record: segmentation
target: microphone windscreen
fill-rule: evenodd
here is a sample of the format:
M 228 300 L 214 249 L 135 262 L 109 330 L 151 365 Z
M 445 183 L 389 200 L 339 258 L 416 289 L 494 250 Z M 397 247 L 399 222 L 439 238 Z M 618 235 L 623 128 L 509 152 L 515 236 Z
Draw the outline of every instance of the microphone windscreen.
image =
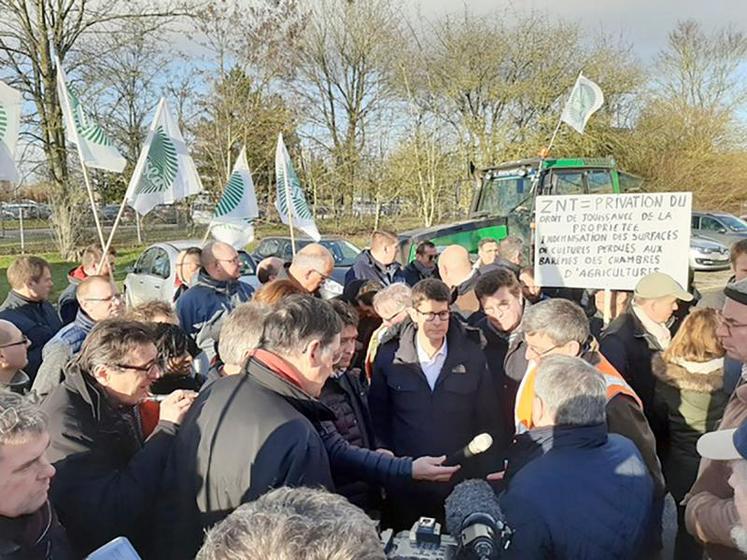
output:
M 483 480 L 474 479 L 462 482 L 456 486 L 445 502 L 446 527 L 451 536 L 458 540 L 458 536 L 462 530 L 464 521 L 469 516 L 476 513 L 486 514 L 493 518 L 496 522 L 504 518 L 494 491 L 487 482 Z
M 478 435 L 469 443 L 468 448 L 471 454 L 474 455 L 482 453 L 486 451 L 491 447 L 493 442 L 493 438 L 487 433 L 483 433 Z

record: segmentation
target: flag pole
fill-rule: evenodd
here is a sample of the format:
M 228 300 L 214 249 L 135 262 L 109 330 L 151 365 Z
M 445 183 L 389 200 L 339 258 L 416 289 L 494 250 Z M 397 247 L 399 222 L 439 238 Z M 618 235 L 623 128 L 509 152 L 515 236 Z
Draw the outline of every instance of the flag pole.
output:
M 97 269 L 97 273 L 99 273 L 103 267 L 104 259 L 107 258 L 108 252 L 110 250 L 114 235 L 122 216 L 127 200 L 129 192 L 129 185 L 122 200 L 122 201 L 117 215 L 104 248 L 101 261 L 99 263 Z M 156 114 L 152 124 L 151 125 L 151 134 L 155 128 L 155 123 L 157 123 L 161 115 L 163 102 L 160 102 L 157 108 Z M 137 168 L 133 172 L 133 177 Z M 132 181 L 132 175 L 130 179 Z M 137 216 L 137 210 L 135 210 Z
M 288 162 L 284 162 L 285 167 L 284 174 L 284 180 L 286 196 L 286 208 L 290 233 L 292 254 L 295 259 L 296 251 L 295 240 L 294 235 L 292 217 L 289 182 L 288 181 Z M 288 154 L 288 160 L 290 157 Z M 287 149 L 286 152 L 287 155 Z

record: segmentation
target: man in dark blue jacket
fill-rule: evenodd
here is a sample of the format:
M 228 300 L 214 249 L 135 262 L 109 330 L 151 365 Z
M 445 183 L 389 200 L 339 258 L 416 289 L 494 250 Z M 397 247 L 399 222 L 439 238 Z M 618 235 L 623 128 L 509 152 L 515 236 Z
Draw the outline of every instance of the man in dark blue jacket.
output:
M 593 367 L 578 358 L 553 355 L 543 359 L 537 370 L 532 416 L 534 428 L 517 436 L 509 455 L 508 465 L 504 478 L 508 486 L 499 500 L 513 533 L 512 542 L 504 558 L 525 560 L 553 558 L 559 560 L 594 560 L 643 558 L 653 510 L 653 481 L 635 445 L 626 437 L 607 433 L 605 410 L 607 402 L 605 382 Z
M 30 341 L 28 352 L 28 364 L 25 369 L 30 378 L 34 379 L 41 363 L 43 346 L 60 330 L 62 324 L 56 310 L 47 300 L 54 285 L 49 265 L 44 259 L 33 256 L 24 256 L 16 259 L 6 271 L 11 290 L 0 308 L 0 319 L 4 319 L 14 324 Z
M 415 259 L 406 266 L 403 270 L 404 279 L 407 284 L 412 287 L 421 280 L 428 278 L 440 278 L 436 260 L 438 256 L 438 251 L 434 243 L 430 241 L 423 241 L 418 244 L 416 250 Z
M 335 413 L 335 421 L 322 423 L 322 436 L 329 458 L 336 491 L 347 498 L 352 503 L 368 512 L 379 511 L 381 506 L 381 485 L 396 492 L 413 480 L 448 481 L 458 467 L 441 466 L 446 457 L 420 457 L 414 461 L 409 457 L 395 457 L 386 450 L 377 450 L 367 399 L 366 385 L 360 379 L 361 371 L 356 368 L 350 368 L 356 349 L 358 316 L 355 308 L 342 300 L 332 300 L 330 303 L 343 323 L 340 340 L 340 347 L 334 373 L 327 379 L 319 399 Z
M 373 232 L 371 239 L 370 249 L 366 249 L 361 252 L 345 276 L 345 286 L 356 280 L 373 280 L 385 287 L 397 282 L 405 282 L 405 277 L 397 260 L 399 241 L 395 234 L 378 230 Z
M 447 455 L 462 449 L 478 434 L 488 432 L 493 436 L 494 444 L 489 451 L 465 463 L 448 485 L 422 481 L 413 484 L 403 491 L 388 496 L 393 514 L 392 524 L 399 529 L 408 528 L 422 515 L 443 519 L 443 501 L 459 479 L 483 476 L 498 469 L 505 450 L 503 419 L 496 398 L 497 392 L 480 347 L 480 332 L 469 328 L 449 312 L 450 290 L 441 280 L 427 279 L 417 284 L 412 290 L 412 306 L 409 311 L 411 321 L 404 323 L 398 337 L 385 343 L 378 349 L 374 365 L 369 401 L 375 432 L 381 446 L 397 455 L 414 457 Z
M 213 242 L 203 247 L 201 255 L 201 268 L 196 282 L 177 300 L 176 309 L 180 324 L 184 330 L 211 359 L 216 353 L 215 346 L 224 316 L 239 304 L 249 300 L 253 292 L 252 286 L 239 281 L 241 265 L 237 251 L 230 245 L 220 242 Z
M 46 397 L 64 378 L 64 370 L 70 360 L 79 353 L 85 339 L 98 321 L 115 317 L 121 314 L 124 309 L 117 289 L 108 276 L 89 276 L 78 285 L 76 297 L 79 307 L 74 321 L 64 326 L 43 348 L 43 361 L 32 386 L 34 393 L 41 398 Z

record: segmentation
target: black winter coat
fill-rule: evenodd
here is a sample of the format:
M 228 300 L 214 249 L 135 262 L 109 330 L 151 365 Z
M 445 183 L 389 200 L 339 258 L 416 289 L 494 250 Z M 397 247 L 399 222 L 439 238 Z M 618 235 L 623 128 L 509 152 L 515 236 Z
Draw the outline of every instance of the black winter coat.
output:
M 205 530 L 219 522 L 240 505 L 254 500 L 271 489 L 283 486 L 333 487 L 328 458 L 318 431 L 322 421 L 331 421 L 334 415 L 328 408 L 293 384 L 280 377 L 256 358 L 251 358 L 246 367 L 246 373 L 217 379 L 203 389 L 187 414 L 177 437 L 167 470 L 168 483 L 162 489 L 158 507 L 156 550 L 150 557 L 164 560 L 193 558 L 201 546 Z
M 177 426 L 169 422 L 160 422 L 147 441 L 143 442 L 138 426 L 112 404 L 101 386 L 90 376 L 72 364 L 66 371 L 64 382 L 55 388 L 42 405 L 49 418 L 50 446 L 47 453 L 57 472 L 51 484 L 50 497 L 72 544 L 81 557 L 118 536 L 126 536 L 139 551 L 144 550 L 151 521 L 150 514 L 160 486 L 168 454 L 173 443 Z
M 16 518 L 9 518 L 0 516 L 0 560 L 73 560 L 74 556 L 71 549 L 64 529 L 60 524 L 48 500 L 40 509 L 33 513 Z
M 443 501 L 457 482 L 463 478 L 482 477 L 501 468 L 506 444 L 504 440 L 505 429 L 496 397 L 496 389 L 482 353 L 480 331 L 465 326 L 452 314 L 447 335 L 448 353 L 443 367 L 432 391 L 419 364 L 416 347 L 416 327 L 414 323 L 405 323 L 399 337 L 382 345 L 377 352 L 369 397 L 369 404 L 376 434 L 382 447 L 389 449 L 397 456 L 438 456 L 459 451 L 479 433 L 490 432 L 494 439 L 492 449 L 465 463 L 450 483 L 415 482 L 404 492 L 391 496 L 399 513 L 394 525 L 404 529 L 421 515 L 443 518 Z
M 666 422 L 656 410 L 654 400 L 656 379 L 652 372 L 652 358 L 662 349 L 655 337 L 647 332 L 640 321 L 632 310 L 628 310 L 613 321 L 604 332 L 600 341 L 600 351 L 607 359 L 627 381 L 642 401 L 644 410 L 652 429 L 658 441 L 666 431 Z
M 11 289 L 0 309 L 0 318 L 11 322 L 32 342 L 28 350 L 28 363 L 24 370 L 33 381 L 42 361 L 42 350 L 44 346 L 61 328 L 62 324 L 58 315 L 53 306 L 47 301 L 36 302 L 27 299 Z
M 330 377 L 325 384 L 319 399 L 335 413 L 335 421 L 324 423 L 322 435 L 330 461 L 336 492 L 344 496 L 352 503 L 367 511 L 379 508 L 381 499 L 380 485 L 397 487 L 411 479 L 412 467 L 412 458 L 394 458 L 372 451 L 375 447 L 375 440 L 372 423 L 367 402 L 367 389 L 360 380 L 360 369 L 344 371 L 339 377 Z

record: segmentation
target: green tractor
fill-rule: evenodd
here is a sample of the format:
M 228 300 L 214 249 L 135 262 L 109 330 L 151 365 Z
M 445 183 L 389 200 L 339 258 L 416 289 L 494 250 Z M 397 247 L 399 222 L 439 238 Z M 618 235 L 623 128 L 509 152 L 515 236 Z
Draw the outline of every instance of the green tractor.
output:
M 430 240 L 439 248 L 454 244 L 462 245 L 471 253 L 476 253 L 479 241 L 484 238 L 502 239 L 510 235 L 518 236 L 524 239 L 528 249 L 531 245 L 536 195 L 601 194 L 641 191 L 642 180 L 638 177 L 619 171 L 613 158 L 573 158 L 543 159 L 536 158 L 508 162 L 482 170 L 475 175 L 479 186 L 472 202 L 468 220 L 400 233 L 401 262 L 407 263 L 414 259 L 416 247 L 421 241 Z

